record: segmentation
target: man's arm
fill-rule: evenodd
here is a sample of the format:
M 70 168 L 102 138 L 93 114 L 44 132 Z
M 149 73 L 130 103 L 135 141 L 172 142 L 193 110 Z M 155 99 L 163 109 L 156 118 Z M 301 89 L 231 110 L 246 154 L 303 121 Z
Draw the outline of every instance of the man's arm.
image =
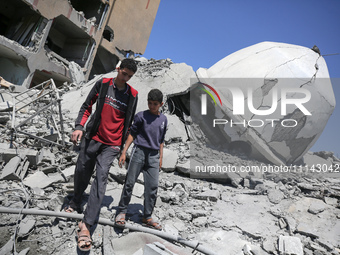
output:
M 82 130 L 84 126 L 92 112 L 92 107 L 93 105 L 96 101 L 99 95 L 99 93 L 102 82 L 101 80 L 98 80 L 91 90 L 88 95 L 85 101 L 82 105 L 78 114 L 78 116 L 75 122 L 75 129 L 78 130 Z
M 125 163 L 126 159 L 126 153 L 128 149 L 132 143 L 134 139 L 132 135 L 130 133 L 127 139 L 123 150 L 119 159 L 119 165 L 122 169 L 122 165 Z
M 75 145 L 80 142 L 83 134 L 83 128 L 88 119 L 91 114 L 93 105 L 96 101 L 98 97 L 101 83 L 101 81 L 97 81 L 96 83 L 89 93 L 85 101 L 82 105 L 78 114 L 78 116 L 75 122 L 75 130 L 71 135 L 71 142 Z

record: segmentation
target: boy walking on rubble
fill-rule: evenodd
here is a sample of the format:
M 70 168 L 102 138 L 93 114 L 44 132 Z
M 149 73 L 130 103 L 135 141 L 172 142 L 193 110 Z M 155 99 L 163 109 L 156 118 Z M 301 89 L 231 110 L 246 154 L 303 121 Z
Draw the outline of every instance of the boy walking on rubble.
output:
M 144 215 L 142 221 L 144 225 L 158 230 L 162 229 L 161 225 L 157 222 L 153 220 L 151 216 L 156 202 L 157 196 L 159 172 L 162 165 L 164 139 L 167 126 L 167 119 L 165 115 L 160 113 L 159 109 L 163 104 L 163 95 L 161 91 L 157 89 L 152 89 L 148 94 L 148 110 L 137 113 L 136 115 L 124 148 L 119 159 L 119 164 L 121 168 L 126 159 L 126 152 L 133 141 L 134 144 L 121 197 L 117 214 L 115 221 L 116 225 L 125 226 L 126 221 L 125 219 L 128 205 L 130 201 L 134 185 L 141 171 L 143 171 L 144 179 Z
M 71 140 L 75 145 L 80 141 L 83 135 L 83 129 L 92 111 L 92 106 L 96 101 L 96 111 L 87 124 L 84 136 L 85 138 L 81 143 L 81 148 L 76 165 L 74 177 L 74 195 L 68 206 L 63 209 L 67 212 L 81 211 L 81 199 L 83 194 L 87 187 L 96 165 L 96 175 L 92 184 L 84 217 L 79 224 L 78 239 L 78 246 L 80 250 L 87 251 L 91 249 L 92 242 L 89 229 L 95 222 L 99 215 L 102 201 L 104 197 L 107 183 L 109 169 L 115 157 L 117 156 L 124 144 L 128 130 L 135 114 L 137 103 L 137 96 L 138 92 L 127 83 L 137 70 L 136 62 L 131 59 L 124 59 L 121 63 L 116 78 L 104 78 L 98 81 L 91 90 L 81 108 L 75 123 L 75 130 L 71 136 Z

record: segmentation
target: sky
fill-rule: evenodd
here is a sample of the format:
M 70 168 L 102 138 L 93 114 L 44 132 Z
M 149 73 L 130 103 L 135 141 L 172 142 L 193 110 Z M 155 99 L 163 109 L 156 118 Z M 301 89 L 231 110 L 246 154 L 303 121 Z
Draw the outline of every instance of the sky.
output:
M 246 47 L 265 41 L 279 42 L 293 44 L 311 48 L 316 44 L 324 56 L 332 82 L 336 100 L 340 105 L 340 0 L 255 0 L 161 0 L 160 4 L 145 52 L 142 57 L 157 59 L 164 59 L 169 58 L 175 63 L 185 63 L 193 68 L 195 72 L 199 67 L 208 68 L 228 55 Z M 333 151 L 336 156 L 340 158 L 340 106 L 337 105 L 322 134 L 310 151 Z

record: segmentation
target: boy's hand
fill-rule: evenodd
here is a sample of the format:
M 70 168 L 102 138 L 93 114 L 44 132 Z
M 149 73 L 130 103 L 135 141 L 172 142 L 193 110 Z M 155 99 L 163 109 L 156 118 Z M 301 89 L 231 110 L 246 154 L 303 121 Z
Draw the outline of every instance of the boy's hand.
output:
M 159 162 L 159 170 L 161 170 L 162 164 L 162 159 L 160 159 Z
M 125 162 L 126 158 L 126 154 L 124 153 L 122 153 L 119 159 L 119 163 L 118 163 L 120 167 L 121 169 L 122 167 L 122 166 Z

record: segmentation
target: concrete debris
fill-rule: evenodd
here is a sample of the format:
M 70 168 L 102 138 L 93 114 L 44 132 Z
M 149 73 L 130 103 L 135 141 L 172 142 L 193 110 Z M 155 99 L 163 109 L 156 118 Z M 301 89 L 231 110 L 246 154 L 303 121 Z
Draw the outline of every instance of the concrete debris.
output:
M 162 170 L 167 172 L 171 172 L 175 170 L 178 158 L 177 152 L 164 148 L 163 153 L 163 159 L 162 166 Z
M 146 94 L 152 88 L 159 88 L 165 93 L 166 103 L 162 110 L 168 116 L 169 124 L 164 150 L 163 165 L 160 171 L 158 197 L 154 211 L 154 216 L 163 225 L 163 232 L 189 240 L 197 240 L 198 246 L 203 245 L 209 248 L 213 254 L 338 254 L 340 247 L 340 189 L 339 172 L 321 172 L 322 168 L 312 172 L 310 167 L 302 165 L 301 171 L 289 172 L 266 172 L 260 171 L 240 172 L 242 168 L 270 167 L 274 169 L 277 165 L 251 158 L 236 145 L 232 148 L 216 148 L 209 143 L 205 132 L 193 123 L 187 109 L 188 93 L 190 89 L 190 80 L 195 74 L 191 67 L 184 64 L 175 64 L 170 60 L 150 60 L 139 58 L 140 72 L 129 81 L 140 93 L 138 109 L 143 111 L 147 106 Z M 37 145 L 36 138 L 18 134 L 13 144 L 15 148 L 10 148 L 9 136 L 10 120 L 4 125 L 0 127 L 2 135 L 0 142 L 0 206 L 15 208 L 34 208 L 43 210 L 60 211 L 73 195 L 73 178 L 78 148 L 69 145 L 61 146 L 44 143 Z M 11 254 L 16 250 L 17 254 L 74 254 L 78 252 L 75 238 L 78 224 L 75 220 L 52 217 L 31 216 L 21 217 L 1 213 L 0 217 L 1 223 L 0 254 Z M 190 248 L 171 243 L 153 235 L 112 228 L 107 226 L 95 225 L 91 230 L 94 242 L 90 254 L 125 254 L 129 255 L 160 254 L 203 254 Z M 80 87 L 72 86 L 60 89 L 66 140 L 70 137 L 74 120 L 82 102 L 96 80 L 103 76 L 99 76 Z M 130 152 L 128 152 L 126 165 L 120 168 L 116 159 L 110 169 L 106 192 L 99 217 L 112 218 L 116 212 L 127 170 Z M 126 219 L 129 223 L 140 224 L 143 208 L 144 179 L 141 173 L 134 188 Z M 323 163 L 333 167 L 340 162 L 333 153 L 325 151 L 317 153 L 307 153 L 304 158 L 305 162 Z M 51 125 L 40 116 L 36 117 L 24 127 L 39 134 L 45 133 Z M 232 170 L 225 173 L 207 171 L 208 166 L 216 166 L 217 170 L 219 165 L 227 166 Z M 17 114 L 19 119 L 26 119 L 32 109 L 27 109 Z M 86 209 L 89 187 L 83 196 L 82 209 Z M 107 77 L 116 76 L 116 71 L 103 75 Z M 196 172 L 195 165 L 200 165 L 201 172 Z
M 279 250 L 280 254 L 295 255 L 302 255 L 304 254 L 303 250 L 303 246 L 300 239 L 298 237 L 284 236 L 281 235 L 279 238 Z
M 215 110 L 213 106 L 208 109 L 213 116 L 205 117 L 199 112 L 202 108 L 192 103 L 191 109 L 197 112 L 195 122 L 200 124 L 206 133 L 214 134 L 215 138 L 221 138 L 211 143 L 226 144 L 230 147 L 244 145 L 240 148 L 256 159 L 261 160 L 265 159 L 277 165 L 296 164 L 318 139 L 335 107 L 335 98 L 326 63 L 323 57 L 309 48 L 290 44 L 271 42 L 262 42 L 240 50 L 224 58 L 208 69 L 200 68 L 196 73 L 199 80 L 193 87 L 198 88 L 202 83 L 212 87 L 217 91 L 221 101 L 219 109 Z M 200 99 L 201 94 L 200 90 L 192 89 L 193 99 Z M 210 117 L 219 120 L 215 128 Z M 280 111 L 276 108 L 281 103 Z M 284 104 L 289 101 L 290 107 Z M 246 101 L 248 107 L 243 107 Z M 278 121 L 268 122 L 269 119 Z M 206 123 L 211 123 L 210 127 Z
M 31 188 L 42 188 L 42 189 L 47 187 L 53 183 L 53 180 L 42 172 L 40 171 L 38 171 L 24 179 L 23 183 L 27 186 Z
M 4 31 L 0 36 L 1 59 L 0 72 L 0 83 L 1 87 L 11 88 L 15 84 L 27 88 L 36 85 L 43 79 L 54 79 L 58 87 L 62 87 L 64 83 L 72 83 L 78 86 L 97 75 L 109 72 L 115 68 L 120 59 L 136 55 L 133 53 L 143 54 L 154 22 L 158 7 L 159 1 L 149 3 L 151 8 L 144 14 L 125 11 L 129 9 L 141 9 L 144 3 L 133 4 L 125 2 L 120 3 L 103 1 L 80 2 L 72 0 L 50 0 L 37 3 L 30 1 L 18 0 L 1 3 L 0 16 L 7 21 L 3 26 Z M 129 20 L 129 31 L 124 31 L 119 21 L 123 18 Z M 12 19 L 15 15 L 16 19 Z

